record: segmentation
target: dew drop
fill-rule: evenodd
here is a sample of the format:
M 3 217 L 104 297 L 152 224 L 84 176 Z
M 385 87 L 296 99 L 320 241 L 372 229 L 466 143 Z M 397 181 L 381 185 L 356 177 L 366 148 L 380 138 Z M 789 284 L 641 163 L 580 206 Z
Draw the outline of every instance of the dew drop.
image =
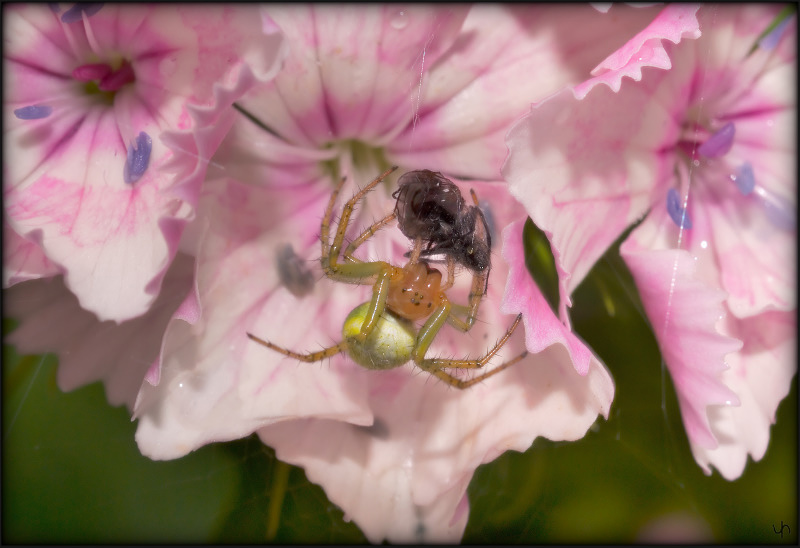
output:
M 704 240 L 700 242 L 700 247 L 703 249 L 707 249 L 708 245 L 708 242 L 705 240 Z
M 401 30 L 405 28 L 408 24 L 408 18 L 405 11 L 401 10 L 394 15 L 391 20 L 390 24 L 393 28 L 397 30 Z

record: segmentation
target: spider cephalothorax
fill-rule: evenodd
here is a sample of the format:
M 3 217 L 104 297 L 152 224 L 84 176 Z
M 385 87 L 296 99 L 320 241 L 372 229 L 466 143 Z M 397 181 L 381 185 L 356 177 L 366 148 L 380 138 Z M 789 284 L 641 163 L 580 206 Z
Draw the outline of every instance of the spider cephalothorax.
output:
M 412 360 L 420 368 L 458 388 L 467 388 L 521 360 L 526 352 L 488 372 L 468 380 L 461 380 L 444 369 L 483 367 L 506 343 L 522 318 L 518 315 L 504 336 L 480 359 L 457 359 L 425 358 L 426 352 L 446 322 L 466 333 L 474 324 L 490 264 L 481 270 L 473 269 L 473 286 L 468 307 L 451 303 L 445 292 L 453 285 L 453 261 L 464 259 L 454 251 L 442 251 L 456 248 L 445 242 L 444 235 L 452 225 L 454 238 L 466 238 L 467 229 L 459 223 L 470 215 L 456 186 L 442 176 L 443 188 L 453 184 L 455 201 L 450 203 L 448 194 L 442 189 L 442 196 L 422 199 L 416 213 L 405 209 L 403 225 L 413 234 L 414 247 L 409 260 L 402 268 L 383 261 L 364 262 L 352 256 L 355 250 L 379 230 L 395 219 L 399 208 L 373 224 L 347 246 L 343 254 L 344 262 L 339 262 L 346 231 L 356 203 L 397 168 L 391 167 L 358 192 L 344 205 L 334 238 L 330 243 L 330 225 L 334 205 L 344 182 L 343 178 L 333 192 L 322 219 L 320 233 L 323 272 L 332 280 L 373 286 L 373 298 L 352 310 L 343 323 L 343 342 L 320 351 L 307 354 L 298 354 L 248 333 L 251 339 L 285 355 L 306 362 L 315 362 L 345 351 L 356 363 L 370 369 L 391 369 Z M 431 248 L 439 248 L 436 254 L 445 254 L 448 260 L 448 282 L 442 286 L 442 274 L 420 257 Z M 491 243 L 481 214 L 482 223 L 480 240 L 489 248 Z M 472 233 L 480 232 L 474 229 L 480 210 L 474 207 L 479 212 L 472 219 Z M 417 330 L 414 322 L 423 320 L 423 325 Z

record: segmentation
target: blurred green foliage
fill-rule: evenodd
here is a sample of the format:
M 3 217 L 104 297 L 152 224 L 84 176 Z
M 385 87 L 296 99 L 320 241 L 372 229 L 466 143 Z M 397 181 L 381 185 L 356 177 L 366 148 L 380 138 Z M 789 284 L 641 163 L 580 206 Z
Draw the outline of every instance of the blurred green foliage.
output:
M 568 444 L 539 439 L 524 453 L 509 452 L 478 469 L 469 488 L 471 512 L 464 543 L 635 543 L 646 524 L 658 517 L 677 514 L 700 520 L 700 541 L 726 543 L 797 544 L 797 387 L 780 406 L 766 457 L 758 463 L 750 462 L 742 478 L 734 482 L 703 474 L 691 456 L 673 389 L 629 275 L 615 247 L 602 258 L 574 295 L 573 327 L 609 367 L 616 381 L 616 396 L 608 421 L 600 419 L 583 439 Z M 273 451 L 254 437 L 205 447 L 177 461 L 154 462 L 140 455 L 134 440 L 135 426 L 125 409 L 108 407 L 101 386 L 96 384 L 63 395 L 55 384 L 56 360 L 52 357 L 21 357 L 4 344 L 3 377 L 3 471 L 2 542 L 7 543 L 296 543 L 361 543 L 366 541 L 356 525 L 344 521 L 342 511 L 328 501 L 322 489 L 308 482 L 303 470 L 277 461 Z M 547 254 L 538 249 L 528 255 L 530 268 L 542 270 L 537 277 L 555 307 Z M 538 233 L 531 224 L 525 234 L 533 246 Z M 6 320 L 3 333 L 14 327 Z M 784 535 L 775 534 L 785 524 Z

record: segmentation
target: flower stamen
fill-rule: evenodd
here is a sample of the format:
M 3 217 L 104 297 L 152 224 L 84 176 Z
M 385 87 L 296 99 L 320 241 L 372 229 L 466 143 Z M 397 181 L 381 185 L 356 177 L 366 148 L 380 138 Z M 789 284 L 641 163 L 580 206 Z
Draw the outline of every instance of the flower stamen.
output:
M 666 205 L 668 214 L 673 221 L 679 228 L 688 229 L 692 229 L 692 222 L 685 208 L 682 207 L 679 195 L 676 189 L 670 188 L 667 193 Z
M 703 143 L 699 146 L 697 150 L 699 154 L 707 158 L 717 158 L 723 156 L 731 149 L 735 133 L 735 127 L 733 122 L 729 122 L 713 134 Z
M 731 180 L 735 184 L 742 195 L 746 196 L 750 194 L 755 187 L 755 181 L 754 172 L 752 166 L 749 162 L 746 162 L 739 167 L 736 173 L 729 176 Z
M 63 13 L 60 19 L 64 23 L 74 23 L 82 20 L 85 13 L 87 18 L 95 14 L 103 7 L 103 3 L 77 3 Z
M 138 181 L 146 171 L 148 166 L 152 147 L 152 139 L 146 132 L 140 132 L 135 139 L 133 144 L 128 148 L 127 155 L 127 159 L 124 167 L 123 176 L 125 183 L 132 184 Z
M 762 49 L 768 51 L 775 49 L 784 33 L 784 32 L 791 21 L 791 16 L 789 16 L 784 19 L 767 34 L 758 41 L 758 46 Z
M 47 118 L 52 114 L 53 108 L 47 105 L 32 105 L 14 110 L 14 114 L 18 119 L 25 120 L 31 120 Z
M 755 186 L 754 191 L 767 215 L 767 217 L 773 225 L 782 230 L 789 231 L 796 230 L 796 207 L 787 199 L 760 186 Z

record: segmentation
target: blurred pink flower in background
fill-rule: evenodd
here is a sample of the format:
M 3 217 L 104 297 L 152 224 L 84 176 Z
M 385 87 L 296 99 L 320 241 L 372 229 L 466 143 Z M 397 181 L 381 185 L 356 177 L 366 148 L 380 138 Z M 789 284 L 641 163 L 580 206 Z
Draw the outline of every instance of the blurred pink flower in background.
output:
M 191 220 L 208 158 L 197 154 L 207 142 L 219 141 L 227 128 L 219 124 L 202 132 L 204 107 L 212 102 L 216 85 L 242 81 L 241 63 L 247 61 L 249 71 L 265 78 L 278 67 L 279 38 L 264 33 L 256 7 L 189 6 L 150 6 L 135 4 L 77 4 L 63 11 L 56 5 L 20 4 L 4 6 L 4 90 L 4 219 L 7 251 L 4 260 L 4 285 L 63 272 L 66 285 L 77 296 L 82 306 L 104 320 L 124 321 L 145 313 L 156 299 L 186 223 Z
M 765 453 L 778 404 L 787 395 L 795 369 L 796 276 L 794 252 L 796 244 L 796 17 L 792 16 L 762 38 L 781 6 L 703 6 L 694 20 L 695 5 L 671 5 L 652 24 L 597 68 L 595 77 L 539 103 L 509 134 L 510 157 L 503 169 L 512 193 L 525 205 L 534 222 L 548 234 L 562 272 L 562 296 L 571 293 L 597 259 L 634 221 L 648 215 L 623 243 L 620 251 L 633 275 L 668 368 L 674 380 L 685 426 L 696 460 L 708 474 L 712 465 L 728 480 L 741 475 L 749 454 L 758 461 Z M 559 128 L 545 134 L 539 127 Z

